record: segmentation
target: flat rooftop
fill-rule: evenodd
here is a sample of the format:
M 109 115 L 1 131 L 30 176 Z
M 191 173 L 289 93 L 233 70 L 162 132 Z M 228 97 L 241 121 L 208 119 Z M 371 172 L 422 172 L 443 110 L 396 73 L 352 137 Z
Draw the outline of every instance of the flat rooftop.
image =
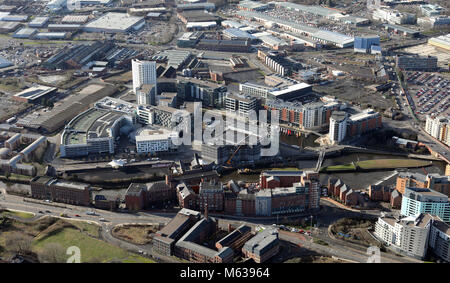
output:
M 29 88 L 25 90 L 14 95 L 14 97 L 26 98 L 26 99 L 31 101 L 39 98 L 51 92 L 57 90 L 55 89 L 57 88 L 40 85 L 38 86 Z
M 85 28 L 88 32 L 94 29 L 115 30 L 126 31 L 134 26 L 144 19 L 143 17 L 133 16 L 126 13 L 109 12 L 105 15 L 97 19 L 90 22 L 85 25 Z

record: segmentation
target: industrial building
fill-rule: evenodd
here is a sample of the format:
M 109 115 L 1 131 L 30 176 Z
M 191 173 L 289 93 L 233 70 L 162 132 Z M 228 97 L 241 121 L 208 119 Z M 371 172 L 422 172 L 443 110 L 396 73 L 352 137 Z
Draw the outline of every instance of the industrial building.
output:
M 437 57 L 429 56 L 410 56 L 404 55 L 402 56 L 398 56 L 394 59 L 396 59 L 396 65 L 399 69 L 407 71 L 436 71 L 438 67 L 437 66 L 437 61 L 438 61 Z
M 102 41 L 97 41 L 91 44 L 81 44 L 70 47 L 65 47 L 44 62 L 43 66 L 48 69 L 68 69 L 72 68 L 79 69 L 90 62 L 96 60 L 106 60 L 110 66 L 118 68 L 126 66 L 130 62 L 132 58 L 137 56 L 139 53 L 138 51 L 119 46 L 110 41 L 100 42 Z
M 251 44 L 249 40 L 227 40 L 205 39 L 200 39 L 196 47 L 197 49 L 204 50 L 220 51 L 227 52 L 249 52 L 250 50 Z
M 89 32 L 95 32 L 118 33 L 126 33 L 132 31 L 136 31 L 142 28 L 145 24 L 145 20 L 143 17 L 133 16 L 126 13 L 109 12 L 99 18 L 88 23 L 84 27 L 84 31 Z
M 24 27 L 15 32 L 12 36 L 14 38 L 32 38 L 38 31 L 37 29 Z
M 23 91 L 16 94 L 12 97 L 12 99 L 20 102 L 37 104 L 41 102 L 43 98 L 48 98 L 55 94 L 57 90 L 57 88 L 40 85 L 39 86 L 31 87 Z
M 433 37 L 428 40 L 428 44 L 445 50 L 450 50 L 450 34 L 446 34 L 448 35 L 444 35 L 437 37 Z
M 375 47 L 375 50 L 380 48 L 380 37 L 378 36 L 366 36 L 364 37 L 355 37 L 354 44 L 354 50 L 355 52 L 366 53 L 372 53 L 373 47 Z
M 64 32 L 39 32 L 34 35 L 34 39 L 51 40 L 67 39 L 69 37 L 70 33 Z
M 28 24 L 29 27 L 34 28 L 42 28 L 46 26 L 49 20 L 49 17 L 44 16 L 42 17 L 36 17 L 31 21 Z
M 267 15 L 262 13 L 241 10 L 236 13 L 236 16 L 242 18 L 250 20 L 254 19 L 263 23 L 270 27 L 274 24 L 287 31 L 289 31 L 297 35 L 306 36 L 310 37 L 311 39 L 319 41 L 326 44 L 330 44 L 341 48 L 352 47 L 354 41 L 353 37 L 340 33 L 332 31 L 325 30 L 291 21 L 285 20 Z
M 401 26 L 394 24 L 383 24 L 383 26 L 385 29 L 385 30 L 394 32 L 396 34 L 402 34 L 403 36 L 414 37 L 418 37 L 420 34 L 420 32 L 416 30 L 402 26 Z
M 16 31 L 21 25 L 22 24 L 18 22 L 14 22 L 0 21 L 0 33 L 10 33 Z
M 6 58 L 0 57 L 0 69 L 3 68 L 9 67 L 14 65 L 13 63 L 8 60 L 4 59 Z

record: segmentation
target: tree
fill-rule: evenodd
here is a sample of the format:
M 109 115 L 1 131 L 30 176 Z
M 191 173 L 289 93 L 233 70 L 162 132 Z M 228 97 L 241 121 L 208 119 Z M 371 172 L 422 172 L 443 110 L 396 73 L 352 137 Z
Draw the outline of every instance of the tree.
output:
M 66 256 L 64 248 L 58 243 L 49 243 L 44 246 L 43 250 L 38 253 L 38 256 L 39 262 L 44 263 L 62 263 L 66 262 Z
M 15 232 L 17 233 L 12 233 L 7 235 L 5 241 L 5 245 L 10 252 L 14 252 L 20 254 L 27 254 L 31 252 L 32 237 L 27 235 L 22 234 Z

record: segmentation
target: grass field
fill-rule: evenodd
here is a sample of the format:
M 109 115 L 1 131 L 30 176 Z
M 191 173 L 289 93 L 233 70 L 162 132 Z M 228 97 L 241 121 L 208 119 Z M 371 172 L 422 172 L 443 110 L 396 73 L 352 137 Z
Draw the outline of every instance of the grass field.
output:
M 13 216 L 26 219 L 33 218 L 34 216 L 34 214 L 25 212 L 11 211 L 7 210 L 0 213 L 1 216 L 7 216 L 5 217 L 12 216 Z
M 9 253 L 6 249 L 5 244 L 7 238 L 18 234 L 27 236 L 32 238 L 31 246 L 31 250 L 35 253 L 39 255 L 47 244 L 56 243 L 60 245 L 64 250 L 71 246 L 75 246 L 79 248 L 81 252 L 81 262 L 87 263 L 92 262 L 113 262 L 136 263 L 150 263 L 155 262 L 149 259 L 127 251 L 119 247 L 108 243 L 100 239 L 100 226 L 84 222 L 65 220 L 50 217 L 46 217 L 30 223 L 9 219 L 8 223 L 0 228 L 0 257 L 4 253 Z M 28 217 L 28 215 L 18 213 L 24 217 Z
M 358 163 L 358 166 L 363 169 L 379 169 L 388 168 L 386 169 L 398 168 L 419 167 L 426 166 L 430 165 L 430 161 L 423 160 L 407 159 L 379 159 L 375 160 L 370 160 L 362 161 Z
M 81 262 L 109 262 L 113 261 L 128 262 L 152 262 L 151 260 L 132 254 L 121 248 L 112 245 L 103 241 L 94 238 L 74 228 L 64 228 L 48 236 L 40 239 L 33 243 L 33 249 L 38 253 L 42 250 L 45 245 L 49 243 L 58 243 L 65 249 L 71 246 L 75 246 L 81 249 Z
M 371 160 L 361 161 L 356 163 L 357 167 L 364 170 L 391 169 L 402 168 L 411 168 L 424 167 L 428 166 L 432 163 L 426 160 L 404 159 L 377 159 Z M 329 166 L 321 168 L 321 171 L 354 171 L 358 169 L 351 162 L 350 164 L 338 165 Z

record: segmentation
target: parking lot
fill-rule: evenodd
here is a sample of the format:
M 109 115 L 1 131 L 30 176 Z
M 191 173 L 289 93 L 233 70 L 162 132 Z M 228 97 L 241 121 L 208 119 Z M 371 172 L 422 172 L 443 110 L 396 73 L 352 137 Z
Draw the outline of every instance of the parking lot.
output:
M 449 108 L 450 102 L 450 79 L 438 74 L 432 73 L 412 72 L 408 72 L 405 77 L 411 97 L 414 103 L 413 110 L 420 120 L 425 120 L 427 115 L 431 115 L 436 116 L 441 115 L 446 117 L 450 117 L 450 112 Z

